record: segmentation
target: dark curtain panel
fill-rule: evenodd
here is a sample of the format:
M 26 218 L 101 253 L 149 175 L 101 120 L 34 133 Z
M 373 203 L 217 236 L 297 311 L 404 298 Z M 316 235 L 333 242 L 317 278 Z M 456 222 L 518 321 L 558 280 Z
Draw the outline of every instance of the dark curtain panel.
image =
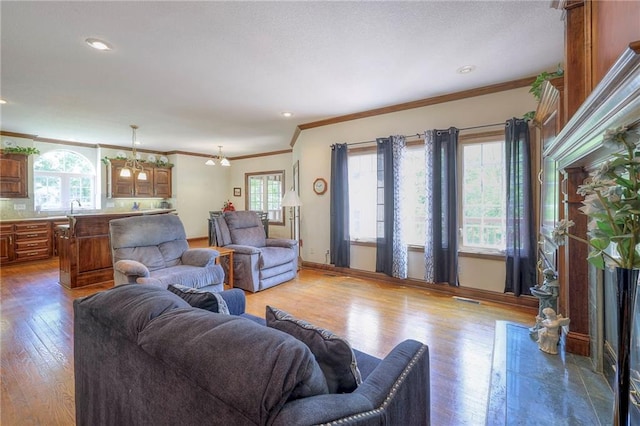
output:
M 392 241 L 393 237 L 395 216 L 393 184 L 393 150 L 391 138 L 379 138 L 377 141 L 377 194 L 376 231 L 377 235 L 376 244 L 376 272 L 383 272 L 389 276 L 393 276 L 393 246 Z
M 350 246 L 349 223 L 349 200 L 348 177 L 348 163 L 347 144 L 336 144 L 331 146 L 331 168 L 330 191 L 330 262 L 337 267 L 350 267 Z
M 377 229 L 376 272 L 382 272 L 390 276 L 405 279 L 407 278 L 407 244 L 403 241 L 402 222 L 402 210 L 403 206 L 401 189 L 403 177 L 402 172 L 406 143 L 405 136 L 391 136 L 391 137 L 377 139 L 377 204 L 376 221 Z
M 433 283 L 446 282 L 453 286 L 458 286 L 458 229 L 457 206 L 457 162 L 458 128 L 451 127 L 447 130 L 431 130 L 426 132 L 425 142 L 426 154 L 426 195 L 425 212 L 426 220 L 425 227 L 426 231 L 425 250 L 425 280 Z
M 536 235 L 534 231 L 533 214 L 533 192 L 531 178 L 531 159 L 529 126 L 525 120 L 513 118 L 506 122 L 505 133 L 506 191 L 506 273 L 505 292 L 513 292 L 517 297 L 521 294 L 530 294 L 529 288 L 536 285 Z

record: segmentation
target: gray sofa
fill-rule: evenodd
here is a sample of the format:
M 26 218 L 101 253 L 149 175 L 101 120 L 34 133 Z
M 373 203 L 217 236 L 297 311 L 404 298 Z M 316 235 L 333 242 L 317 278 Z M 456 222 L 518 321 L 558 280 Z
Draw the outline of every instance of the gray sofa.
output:
M 109 224 L 109 234 L 114 273 L 114 284 L 118 285 L 131 283 L 150 284 L 166 289 L 169 284 L 181 284 L 189 287 L 204 289 L 213 292 L 223 291 L 224 272 L 221 265 L 215 264 L 220 252 L 207 248 L 190 249 L 186 237 L 184 226 L 178 216 L 169 214 L 144 215 L 111 220 Z
M 262 221 L 258 214 L 253 211 L 235 211 L 231 212 L 224 212 L 221 216 L 213 217 L 214 235 L 216 246 L 234 249 L 234 286 L 252 292 L 260 291 L 293 279 L 297 275 L 298 257 L 298 244 L 296 240 L 275 238 L 267 238 Z M 223 262 L 223 267 L 228 275 L 228 263 Z
M 74 346 L 76 421 L 78 425 L 279 425 L 285 426 L 323 424 L 358 425 L 429 425 L 430 396 L 428 347 L 410 339 L 399 344 L 382 360 L 354 350 L 362 382 L 353 392 L 329 394 L 319 366 L 308 346 L 286 333 L 260 324 L 263 320 L 244 314 L 244 293 L 238 289 L 230 290 L 236 301 L 229 304 L 230 316 L 192 307 L 177 295 L 154 286 L 124 285 L 74 301 Z

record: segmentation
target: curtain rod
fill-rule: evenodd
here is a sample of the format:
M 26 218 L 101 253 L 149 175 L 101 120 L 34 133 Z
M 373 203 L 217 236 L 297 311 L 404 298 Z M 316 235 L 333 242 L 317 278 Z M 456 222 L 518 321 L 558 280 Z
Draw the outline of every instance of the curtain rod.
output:
M 460 131 L 470 130 L 482 128 L 498 126 L 504 126 L 506 122 L 503 122 L 499 123 L 490 124 L 474 126 L 463 128 L 457 129 Z
M 376 143 L 378 141 L 376 140 L 373 140 L 369 141 L 364 141 L 351 143 L 347 143 L 347 146 Z M 415 133 L 417 134 L 407 135 L 402 135 L 403 137 L 408 138 L 419 138 L 424 135 L 424 133 L 420 134 L 421 133 Z
M 458 129 L 458 131 L 463 131 L 484 128 L 488 127 L 501 126 L 505 126 L 505 121 L 500 123 L 496 123 L 483 125 L 474 126 L 463 128 Z M 368 144 L 375 143 L 377 140 L 372 140 L 368 141 L 364 141 L 351 143 L 347 143 L 347 146 L 351 146 L 364 144 Z M 426 133 L 418 133 L 410 135 L 402 135 L 406 138 L 412 138 L 416 137 L 418 138 L 423 137 Z

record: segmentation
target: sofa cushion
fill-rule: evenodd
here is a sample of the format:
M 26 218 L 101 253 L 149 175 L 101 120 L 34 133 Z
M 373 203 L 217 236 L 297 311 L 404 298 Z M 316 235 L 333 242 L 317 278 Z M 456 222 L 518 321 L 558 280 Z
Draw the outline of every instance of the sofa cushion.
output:
M 206 310 L 212 312 L 229 315 L 229 310 L 225 301 L 219 294 L 192 288 L 178 284 L 171 284 L 167 289 L 171 292 L 179 296 L 193 307 Z
M 158 247 L 159 246 L 141 246 L 137 247 L 119 248 L 114 250 L 114 257 L 113 261 L 116 262 L 122 260 L 134 260 L 143 264 L 151 271 L 162 269 L 166 267 L 165 261 Z
M 261 269 L 266 269 L 281 265 L 286 264 L 297 258 L 296 257 L 296 251 L 291 249 L 279 247 L 261 247 L 260 266 Z
M 158 245 L 158 248 L 162 256 L 165 263 L 164 267 L 169 267 L 178 265 L 182 263 L 181 258 L 184 252 L 189 249 L 188 241 L 184 240 L 176 240 L 164 242 Z
M 143 286 L 136 284 L 124 284 L 113 288 L 107 291 L 100 292 L 75 301 L 91 313 L 95 320 L 107 327 L 119 332 L 133 341 L 137 341 L 138 333 L 147 326 L 150 321 L 168 311 L 180 308 L 190 308 L 189 304 L 181 298 L 162 289 L 150 286 Z
M 217 242 L 218 246 L 225 246 L 233 243 L 232 242 L 230 232 L 226 222 L 223 218 L 218 217 L 214 219 Z
M 220 265 L 213 265 L 209 267 L 203 268 L 186 265 L 178 265 L 172 267 L 154 271 L 151 271 L 150 276 L 145 278 L 138 278 L 137 281 L 140 284 L 152 284 L 166 289 L 171 284 L 178 284 L 187 285 L 194 288 L 198 288 L 208 286 L 219 282 L 221 287 L 224 280 L 224 271 Z
M 327 393 L 327 385 L 323 374 L 309 348 L 294 338 L 276 330 L 265 327 L 245 318 L 217 314 L 198 309 L 189 308 L 175 310 L 156 318 L 140 333 L 138 343 L 143 350 L 160 361 L 169 369 L 175 369 L 195 383 L 194 389 L 208 393 L 240 413 L 235 417 L 247 420 L 242 424 L 271 424 L 285 403 L 289 400 Z
M 331 332 L 294 317 L 279 309 L 267 305 L 266 310 L 266 326 L 280 330 L 298 339 L 307 345 L 313 353 L 325 376 L 330 393 L 349 393 L 356 389 L 362 382 L 361 376 L 353 350 L 347 341 Z
M 266 234 L 262 223 L 259 217 L 255 212 L 249 211 L 239 211 L 235 212 L 225 212 L 223 216 L 227 224 L 233 244 L 237 244 L 263 248 L 266 244 Z

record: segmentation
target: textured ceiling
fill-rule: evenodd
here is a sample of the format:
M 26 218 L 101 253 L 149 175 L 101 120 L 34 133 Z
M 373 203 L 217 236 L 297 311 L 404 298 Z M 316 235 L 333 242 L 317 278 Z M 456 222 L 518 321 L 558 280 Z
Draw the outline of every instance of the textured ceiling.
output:
M 545 70 L 554 70 L 563 57 L 563 24 L 560 11 L 550 7 L 550 1 L 344 2 L 88 2 L 0 2 L 1 81 L 0 96 L 9 103 L 1 107 L 1 130 L 81 142 L 131 146 L 130 123 L 139 125 L 138 137 L 143 143 L 141 148 L 162 151 L 178 150 L 212 155 L 221 144 L 229 157 L 288 149 L 295 127 L 299 124 L 535 75 Z M 98 52 L 83 43 L 87 37 L 101 38 L 114 45 L 111 52 Z M 477 66 L 473 73 L 460 74 L 455 71 L 468 63 Z M 295 117 L 284 119 L 279 113 L 292 111 Z

